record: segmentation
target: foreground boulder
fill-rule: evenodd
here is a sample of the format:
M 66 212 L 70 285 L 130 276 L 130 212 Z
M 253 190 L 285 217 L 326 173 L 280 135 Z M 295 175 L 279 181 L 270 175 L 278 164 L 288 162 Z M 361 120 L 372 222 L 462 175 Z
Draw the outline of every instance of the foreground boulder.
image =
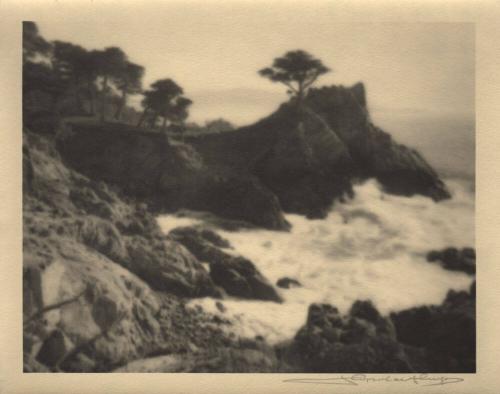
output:
M 441 306 L 426 306 L 414 308 L 400 312 L 390 314 L 396 328 L 398 341 L 425 350 L 425 360 L 429 365 L 428 370 L 435 372 L 475 372 L 476 342 L 475 295 L 475 281 L 468 292 L 463 291 L 459 292 L 450 291 Z
M 216 285 L 220 286 L 230 295 L 242 298 L 267 300 L 277 302 L 282 302 L 282 300 L 272 285 L 263 276 L 257 269 L 252 262 L 240 256 L 232 257 L 227 258 L 214 262 L 210 266 L 210 275 Z
M 242 298 L 268 300 L 270 301 L 281 302 L 282 300 L 276 290 L 268 280 L 260 273 L 252 262 L 245 258 L 240 256 L 235 256 L 224 251 L 217 247 L 218 244 L 226 247 L 230 246 L 228 242 L 211 232 L 203 229 L 190 227 L 182 227 L 172 230 L 169 234 L 173 239 L 182 244 L 195 256 L 201 261 L 209 264 L 210 268 L 210 276 L 214 283 L 226 291 L 228 295 Z
M 277 346 L 281 369 L 289 372 L 376 373 L 416 372 L 423 373 L 450 373 L 475 372 L 476 333 L 475 328 L 475 281 L 468 292 L 460 292 L 450 291 L 442 305 L 418 307 L 391 314 L 390 318 L 382 316 L 370 301 L 355 301 L 347 315 L 342 316 L 336 307 L 329 304 L 310 304 L 306 325 L 300 329 L 291 343 L 282 344 Z
M 370 302 L 356 302 L 347 316 L 341 316 L 337 308 L 328 304 L 312 304 L 309 309 L 306 325 L 298 331 L 291 347 L 284 352 L 284 359 L 296 366 L 292 370 L 311 372 L 347 372 L 352 373 L 409 372 L 413 371 L 402 346 L 397 342 L 392 324 L 389 319 L 381 317 Z
M 443 268 L 455 271 L 461 271 L 471 275 L 476 274 L 476 257 L 475 250 L 469 247 L 459 250 L 456 248 L 447 248 L 441 251 L 432 251 L 427 254 L 427 261 L 432 262 L 440 262 Z
M 291 278 L 287 277 L 283 277 L 278 280 L 276 284 L 279 287 L 287 289 L 296 287 L 300 287 L 302 286 L 300 282 L 298 280 Z
M 102 255 L 91 251 L 76 242 L 67 241 L 61 247 L 62 256 L 45 268 L 31 267 L 30 271 L 39 270 L 41 275 L 28 275 L 25 280 L 25 293 L 39 300 L 41 308 L 31 304 L 25 304 L 25 332 L 32 334 L 32 339 L 24 350 L 29 353 L 34 352 L 38 361 L 47 366 L 58 369 L 67 367 L 68 363 L 73 363 L 74 368 L 81 369 L 75 364 L 78 353 L 72 354 L 73 348 L 78 348 L 84 354 L 91 354 L 98 369 L 144 355 L 161 341 L 161 331 L 155 315 L 159 309 L 159 300 L 144 283 L 132 274 Z M 36 278 L 40 283 L 30 283 Z M 127 331 L 127 335 L 119 334 Z M 43 344 L 40 349 L 38 342 Z M 44 309 L 48 310 L 42 315 Z

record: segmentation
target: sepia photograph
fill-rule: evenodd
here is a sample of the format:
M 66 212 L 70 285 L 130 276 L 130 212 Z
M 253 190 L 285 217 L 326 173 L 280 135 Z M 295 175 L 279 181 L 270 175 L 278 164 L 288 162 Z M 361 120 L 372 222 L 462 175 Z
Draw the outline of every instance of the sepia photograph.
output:
M 474 23 L 396 22 L 331 23 L 327 13 L 296 14 L 296 8 L 283 6 L 279 14 L 257 8 L 243 12 L 239 7 L 192 6 L 171 3 L 160 14 L 149 4 L 140 19 L 132 12 L 117 23 L 103 23 L 97 18 L 72 22 L 47 16 L 22 22 L 22 349 L 24 373 L 63 373 L 129 372 L 152 373 L 364 373 L 476 373 L 475 135 L 475 28 Z

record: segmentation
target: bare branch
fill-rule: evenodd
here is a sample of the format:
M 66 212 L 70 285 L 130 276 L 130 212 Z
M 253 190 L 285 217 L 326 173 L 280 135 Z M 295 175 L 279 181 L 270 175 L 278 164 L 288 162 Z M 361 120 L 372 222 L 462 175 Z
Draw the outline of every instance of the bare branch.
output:
M 86 290 L 86 289 L 79 293 L 78 295 L 68 299 L 59 302 L 55 304 L 48 305 L 38 311 L 28 318 L 26 320 L 22 326 L 26 326 L 34 320 L 35 320 L 41 317 L 46 313 L 52 310 L 60 308 L 68 304 L 75 302 L 81 297 L 85 294 Z

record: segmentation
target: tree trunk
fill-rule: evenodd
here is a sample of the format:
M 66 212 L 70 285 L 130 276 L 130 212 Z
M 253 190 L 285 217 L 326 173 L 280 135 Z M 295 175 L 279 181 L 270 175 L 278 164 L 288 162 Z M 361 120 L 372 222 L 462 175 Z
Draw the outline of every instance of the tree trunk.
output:
M 126 92 L 125 88 L 122 92 L 122 98 L 120 103 L 115 113 L 114 118 L 114 119 L 119 120 L 124 107 L 125 107 L 126 101 Z
M 87 86 L 88 90 L 89 98 L 90 111 L 91 115 L 95 115 L 95 105 L 94 98 L 93 81 L 88 81 Z
M 80 86 L 77 82 L 73 82 L 72 86 L 73 92 L 78 114 L 80 114 L 84 112 L 84 107 L 82 99 L 80 93 Z
M 300 114 L 301 112 L 303 99 L 304 97 L 304 88 L 302 80 L 298 85 L 297 102 L 297 113 Z
M 154 130 L 156 127 L 158 116 L 158 114 L 156 113 L 154 113 L 153 117 L 152 117 L 150 122 L 149 127 Z
M 108 79 L 107 75 L 105 75 L 103 81 L 103 85 L 101 95 L 101 122 L 104 122 L 105 118 L 106 102 L 106 95 L 108 87 Z
M 161 129 L 164 134 L 166 130 L 166 125 L 167 121 L 166 117 L 163 117 L 162 129 Z
M 143 112 L 140 119 L 139 120 L 138 125 L 137 123 L 137 127 L 140 127 L 146 118 L 147 114 L 147 113 L 149 109 L 150 108 L 146 107 Z

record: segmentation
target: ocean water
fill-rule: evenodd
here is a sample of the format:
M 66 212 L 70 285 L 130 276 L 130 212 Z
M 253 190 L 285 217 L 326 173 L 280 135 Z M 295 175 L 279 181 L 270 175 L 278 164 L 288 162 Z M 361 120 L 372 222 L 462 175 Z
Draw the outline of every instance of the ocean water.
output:
M 270 302 L 230 299 L 222 301 L 227 310 L 220 314 L 211 298 L 197 299 L 190 302 L 190 306 L 200 305 L 207 311 L 228 318 L 232 323 L 230 329 L 240 336 L 253 337 L 259 334 L 272 343 L 292 338 L 300 327 L 305 323 L 308 307 L 313 302 L 331 303 L 343 313 L 347 312 L 354 301 L 370 299 L 383 314 L 425 304 L 441 304 L 449 289 L 467 289 L 473 281 L 471 277 L 463 273 L 443 270 L 439 265 L 426 262 L 427 251 L 453 246 L 457 247 L 474 246 L 474 190 L 472 178 L 456 178 L 445 181 L 453 195 L 452 199 L 436 203 L 427 197 L 417 196 L 411 198 L 388 195 L 382 192 L 377 182 L 372 180 L 355 186 L 355 199 L 334 206 L 327 218 L 320 220 L 309 220 L 299 215 L 285 215 L 292 225 L 290 233 L 261 230 L 244 230 L 236 232 L 216 231 L 229 240 L 234 248 L 233 253 L 242 255 L 254 262 L 263 275 L 274 284 L 280 278 L 286 276 L 299 280 L 304 287 L 278 290 L 285 302 L 281 304 Z M 168 215 L 158 219 L 165 233 L 176 227 L 201 223 L 200 217 L 193 218 Z

